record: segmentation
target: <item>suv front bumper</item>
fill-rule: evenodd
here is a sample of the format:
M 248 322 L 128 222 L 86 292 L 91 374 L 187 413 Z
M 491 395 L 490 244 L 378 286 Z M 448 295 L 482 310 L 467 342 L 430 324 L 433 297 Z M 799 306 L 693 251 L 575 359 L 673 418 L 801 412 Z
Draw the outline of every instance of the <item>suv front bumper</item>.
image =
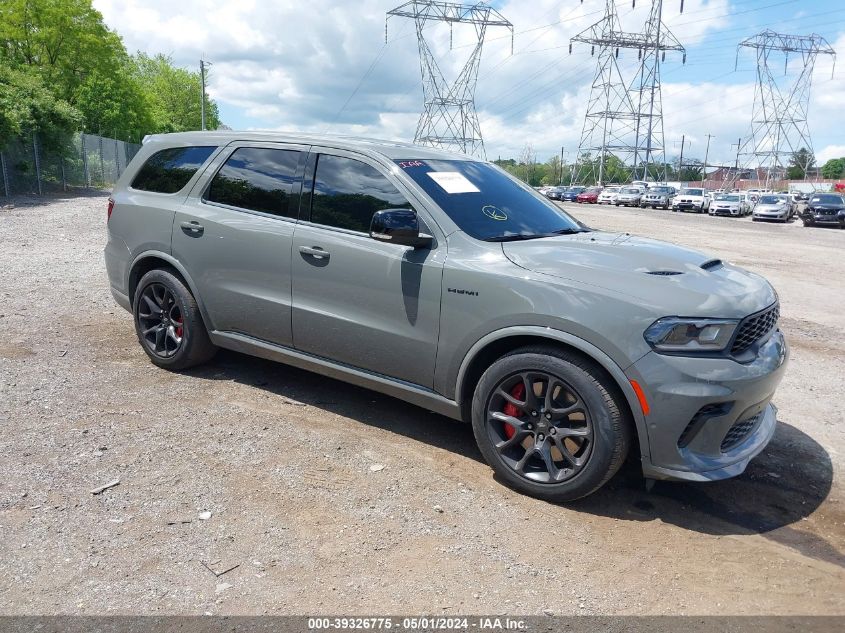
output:
M 648 478 L 699 481 L 725 479 L 742 473 L 751 459 L 761 452 L 773 436 L 776 425 L 776 410 L 771 400 L 784 372 L 788 357 L 788 347 L 779 329 L 759 349 L 754 361 L 743 365 L 729 358 L 700 358 L 664 355 L 650 352 L 626 371 L 630 379 L 637 380 L 645 391 L 651 409 L 646 419 L 648 435 L 649 456 L 643 458 L 643 473 Z

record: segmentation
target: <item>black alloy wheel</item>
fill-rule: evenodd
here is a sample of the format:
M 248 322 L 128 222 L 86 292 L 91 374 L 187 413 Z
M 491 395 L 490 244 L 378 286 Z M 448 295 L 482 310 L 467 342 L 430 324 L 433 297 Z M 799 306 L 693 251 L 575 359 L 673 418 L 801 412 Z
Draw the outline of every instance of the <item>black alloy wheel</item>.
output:
M 633 421 L 624 397 L 613 379 L 591 360 L 567 350 L 543 346 L 533 346 L 516 350 L 494 362 L 482 375 L 475 389 L 471 411 L 473 431 L 482 455 L 503 483 L 532 496 L 556 502 L 575 500 L 592 493 L 617 472 L 629 450 Z
M 205 362 L 215 355 L 217 348 L 211 341 L 197 302 L 184 282 L 173 269 L 155 269 L 144 274 L 136 287 L 132 304 L 136 333 L 144 351 L 155 365 L 172 370 L 182 370 Z
M 162 358 L 170 358 L 176 354 L 183 342 L 184 326 L 184 320 L 180 306 L 174 295 L 167 287 L 160 283 L 153 283 L 146 286 L 140 296 L 140 302 L 137 313 L 141 328 L 140 335 L 147 350 L 151 353 Z
M 593 429 L 589 409 L 576 390 L 558 377 L 545 372 L 521 372 L 500 381 L 487 404 L 487 431 L 502 460 L 521 477 L 541 483 L 557 483 L 575 476 L 588 463 L 593 445 Z

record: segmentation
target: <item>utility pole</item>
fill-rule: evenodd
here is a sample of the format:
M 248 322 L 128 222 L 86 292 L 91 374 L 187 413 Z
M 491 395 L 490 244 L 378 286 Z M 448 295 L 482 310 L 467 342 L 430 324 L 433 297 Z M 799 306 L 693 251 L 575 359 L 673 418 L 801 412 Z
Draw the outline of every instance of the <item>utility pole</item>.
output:
M 733 182 L 739 181 L 739 161 L 740 153 L 742 145 L 742 138 L 740 137 L 735 145 L 737 147 L 737 151 L 735 165 L 735 170 L 734 177 L 730 180 Z M 730 147 L 734 147 L 733 143 Z
M 200 59 L 201 81 L 201 130 L 206 131 L 206 113 L 205 109 L 206 97 L 206 66 L 212 65 L 211 63 Z
M 713 135 L 707 133 L 707 142 L 705 154 L 704 163 L 702 171 L 702 181 L 701 179 L 702 188 L 704 187 L 707 174 L 707 163 L 709 155 L 709 149 L 710 141 Z
M 685 144 L 685 135 L 682 135 L 681 146 L 681 151 L 679 161 L 679 168 L 678 175 L 679 181 L 683 181 L 681 177 L 682 172 L 683 168 L 683 156 Z M 677 141 L 676 144 L 677 146 Z
M 564 153 L 564 148 L 562 145 L 561 149 L 560 160 L 560 169 L 559 186 L 563 185 L 562 184 L 563 178 Z

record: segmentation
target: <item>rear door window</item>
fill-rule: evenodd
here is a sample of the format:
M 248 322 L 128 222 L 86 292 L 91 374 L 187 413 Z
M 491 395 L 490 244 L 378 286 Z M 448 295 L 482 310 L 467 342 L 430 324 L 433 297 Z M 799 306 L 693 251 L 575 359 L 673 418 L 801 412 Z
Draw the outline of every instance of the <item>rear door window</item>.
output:
M 354 159 L 326 154 L 320 154 L 317 161 L 312 200 L 311 221 L 314 223 L 368 233 L 373 215 L 378 210 L 393 208 L 411 208 L 411 205 L 386 177 L 373 167 L 363 162 Z
M 295 150 L 289 150 L 265 148 L 243 147 L 238 149 L 232 154 L 214 177 L 205 196 L 205 200 L 254 211 L 262 212 L 284 217 L 295 218 L 298 213 L 298 206 L 291 203 L 292 195 L 298 195 L 297 182 L 297 170 L 302 157 L 302 152 Z
M 159 151 L 150 156 L 138 172 L 132 182 L 131 187 L 137 190 L 168 194 L 177 192 L 184 188 L 194 175 L 217 148 L 216 146 L 192 146 L 171 148 Z

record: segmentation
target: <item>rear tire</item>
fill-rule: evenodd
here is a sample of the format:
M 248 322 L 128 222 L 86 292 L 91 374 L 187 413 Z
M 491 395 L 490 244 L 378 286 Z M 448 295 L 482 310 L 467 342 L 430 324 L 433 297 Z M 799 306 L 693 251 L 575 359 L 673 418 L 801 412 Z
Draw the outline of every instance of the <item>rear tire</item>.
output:
M 174 371 L 185 369 L 208 361 L 216 354 L 217 348 L 211 342 L 196 301 L 186 286 L 173 272 L 163 269 L 155 269 L 145 274 L 138 283 L 133 302 L 133 313 L 136 331 L 140 344 L 155 365 Z
M 550 347 L 538 346 L 519 349 L 497 360 L 483 374 L 475 390 L 472 405 L 472 427 L 481 453 L 500 479 L 511 488 L 534 497 L 556 502 L 570 501 L 589 495 L 603 485 L 618 471 L 628 452 L 631 441 L 631 419 L 623 397 L 615 383 L 594 363 L 570 352 Z M 512 426 L 502 419 L 514 422 Z

